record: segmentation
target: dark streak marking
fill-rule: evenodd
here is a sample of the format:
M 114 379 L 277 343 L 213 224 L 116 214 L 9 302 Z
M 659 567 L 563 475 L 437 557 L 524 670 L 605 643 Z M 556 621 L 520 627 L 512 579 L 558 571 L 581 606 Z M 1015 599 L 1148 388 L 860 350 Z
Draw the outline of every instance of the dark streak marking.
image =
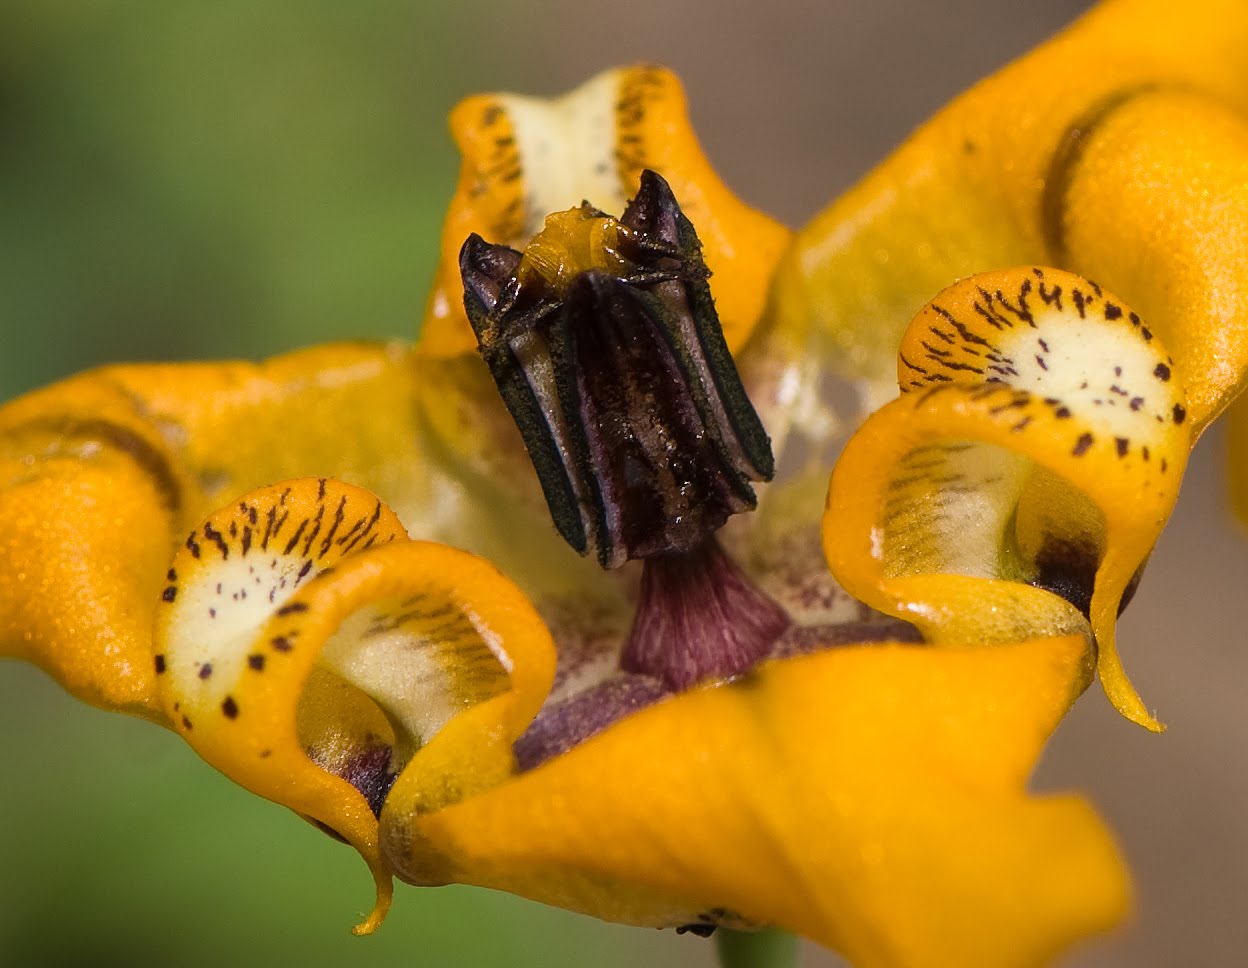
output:
M 327 553 L 332 545 L 333 539 L 342 523 L 345 518 L 345 506 L 347 502 L 347 496 L 342 496 L 336 509 L 333 521 L 329 530 L 323 539 L 318 557 L 322 556 Z
M 129 458 L 150 478 L 160 496 L 162 506 L 171 511 L 177 512 L 182 506 L 181 486 L 173 466 L 165 454 L 155 445 L 134 430 L 114 421 L 98 418 L 80 419 L 70 415 L 59 415 L 35 419 L 12 429 L 13 434 L 29 430 L 49 434 L 59 441 L 70 439 L 94 441 Z
M 1052 159 L 1045 179 L 1040 201 L 1040 224 L 1046 246 L 1054 264 L 1064 264 L 1067 260 L 1065 213 L 1068 193 L 1091 136 L 1115 111 L 1134 98 L 1153 89 L 1153 85 L 1139 85 L 1111 92 L 1073 121 L 1062 135 Z
M 1082 456 L 1094 443 L 1094 436 L 1090 433 L 1084 432 L 1078 439 L 1072 451 L 1072 456 Z
M 307 517 L 300 521 L 299 526 L 283 550 L 283 554 L 290 554 L 295 546 L 301 538 L 303 533 L 309 522 Z
M 205 523 L 202 528 L 202 533 L 206 539 L 215 543 L 222 555 L 223 560 L 228 560 L 229 554 L 229 545 L 225 540 L 223 535 L 218 531 L 209 523 Z

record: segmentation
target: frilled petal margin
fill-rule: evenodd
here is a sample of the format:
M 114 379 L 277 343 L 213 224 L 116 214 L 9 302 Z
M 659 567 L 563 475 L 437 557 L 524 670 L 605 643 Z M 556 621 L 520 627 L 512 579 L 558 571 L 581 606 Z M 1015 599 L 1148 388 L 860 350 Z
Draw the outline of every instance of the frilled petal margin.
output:
M 663 924 L 699 911 L 785 926 L 844 953 L 859 968 L 991 965 L 997 968 L 1040 965 L 1076 939 L 1116 925 L 1128 907 L 1128 885 L 1114 842 L 1084 800 L 1068 796 L 1029 798 L 1023 788 L 1038 752 L 1063 711 L 1082 667 L 1083 640 L 1071 637 L 968 650 L 892 645 L 844 648 L 762 666 L 740 680 L 695 690 L 631 716 L 573 751 L 484 794 L 431 813 L 413 811 L 409 790 L 420 782 L 417 772 L 400 777 L 382 814 L 383 845 L 402 877 L 419 883 L 458 881 L 499 888 L 613 920 Z
M 1142 320 L 1117 297 L 1070 273 L 1032 267 L 977 275 L 944 290 L 916 316 L 902 342 L 898 367 L 902 396 L 873 415 L 849 442 L 832 475 L 824 524 L 825 549 L 833 572 L 848 591 L 878 609 L 909 619 L 936 642 L 1008 642 L 1039 635 L 1089 633 L 1099 651 L 1099 674 L 1110 700 L 1127 717 L 1156 731 L 1162 728 L 1144 707 L 1121 668 L 1113 639 L 1116 618 L 1173 506 L 1192 440 L 1184 393 L 1166 350 Z

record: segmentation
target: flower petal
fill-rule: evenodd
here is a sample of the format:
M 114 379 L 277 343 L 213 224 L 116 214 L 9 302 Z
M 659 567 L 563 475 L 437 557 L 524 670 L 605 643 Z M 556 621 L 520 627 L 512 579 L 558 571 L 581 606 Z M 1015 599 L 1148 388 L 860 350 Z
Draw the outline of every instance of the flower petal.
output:
M 336 481 L 303 479 L 255 491 L 214 514 L 194 531 L 174 560 L 155 629 L 156 660 L 165 711 L 188 743 L 207 761 L 249 789 L 307 816 L 357 848 L 373 870 L 378 892 L 374 913 L 356 930 L 366 934 L 380 924 L 390 899 L 390 871 L 378 852 L 376 815 L 399 771 L 416 771 L 445 798 L 451 789 L 475 790 L 511 775 L 511 744 L 539 709 L 553 679 L 554 651 L 546 630 L 521 594 L 483 560 L 436 544 L 407 541 L 397 518 L 369 492 Z
M 431 494 L 435 466 L 420 452 L 421 432 L 415 411 L 409 353 L 399 347 L 358 343 L 311 348 L 257 364 L 243 362 L 111 367 L 89 372 L 14 400 L 0 411 L 0 652 L 37 662 L 80 699 L 161 721 L 165 718 L 155 698 L 151 658 L 151 622 L 169 560 L 185 530 L 229 495 L 301 473 L 334 473 L 381 491 L 430 534 L 455 530 L 467 516 L 444 487 L 438 501 Z
M 966 92 L 925 124 L 889 158 L 801 230 L 777 271 L 776 310 L 781 321 L 813 320 L 827 363 L 867 382 L 876 401 L 889 398 L 893 353 L 907 322 L 929 296 L 954 279 L 995 267 L 1038 262 L 1073 269 L 1126 295 L 1166 340 L 1189 387 L 1191 417 L 1198 430 L 1216 416 L 1238 389 L 1248 367 L 1248 312 L 1243 283 L 1248 274 L 1248 126 L 1236 111 L 1248 110 L 1248 88 L 1240 65 L 1248 33 L 1248 7 L 1230 0 L 1202 3 L 1199 11 L 1157 0 L 1126 0 L 1099 6 L 1064 33 Z
M 603 72 L 563 97 L 549 101 L 509 94 L 477 95 L 462 102 L 451 114 L 451 129 L 463 156 L 459 184 L 443 225 L 442 256 L 421 335 L 420 352 L 437 358 L 475 352 L 476 343 L 464 313 L 458 258 L 460 247 L 473 232 L 492 243 L 521 248 L 541 228 L 546 215 L 588 201 L 603 212 L 618 213 L 637 190 L 641 171 L 653 168 L 666 178 L 701 237 L 705 261 L 716 276 L 716 303 L 727 342 L 734 351 L 745 341 L 762 312 L 771 272 L 790 234 L 783 226 L 740 202 L 724 185 L 706 159 L 690 127 L 683 89 L 675 75 L 661 67 L 639 66 Z
M 417 881 L 457 880 L 500 888 L 614 920 L 669 925 L 698 912 L 778 924 L 838 949 L 863 968 L 991 965 L 997 968 L 1040 964 L 1077 938 L 1113 926 L 1124 914 L 1129 889 L 1112 839 L 1085 803 L 1072 797 L 1029 799 L 1022 788 L 1040 747 L 1062 713 L 1081 664 L 1082 641 L 1074 637 L 971 650 L 887 646 L 842 649 L 764 665 L 743 679 L 686 693 L 631 716 L 583 745 L 495 790 L 425 815 L 407 816 L 388 805 L 382 816 L 386 849 L 401 877 Z
M 189 483 L 165 441 L 122 391 L 101 381 L 81 378 L 20 398 L 0 412 L 0 653 L 26 659 L 44 668 L 76 696 L 95 705 L 119 709 L 161 722 L 163 716 L 154 700 L 154 681 L 148 644 L 160 578 L 168 562 L 175 523 L 184 506 Z
M 1027 268 L 973 276 L 940 293 L 913 321 L 898 356 L 903 396 L 871 417 L 849 442 L 832 475 L 824 521 L 824 549 L 833 573 L 849 592 L 876 608 L 912 621 L 934 640 L 944 642 L 1005 642 L 1040 635 L 1093 631 L 1099 651 L 1099 671 L 1108 696 L 1127 718 L 1159 730 L 1121 670 L 1114 644 L 1115 617 L 1174 505 L 1191 441 L 1183 393 L 1161 341 L 1117 297 L 1067 272 Z

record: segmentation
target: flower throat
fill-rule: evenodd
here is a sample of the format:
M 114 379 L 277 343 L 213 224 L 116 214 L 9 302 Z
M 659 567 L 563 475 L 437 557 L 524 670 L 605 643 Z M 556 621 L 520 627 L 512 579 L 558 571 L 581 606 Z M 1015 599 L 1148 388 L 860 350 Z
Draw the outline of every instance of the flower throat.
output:
M 739 674 L 761 659 L 790 622 L 785 612 L 754 585 L 720 547 L 714 533 L 733 515 L 756 507 L 752 481 L 769 481 L 775 468 L 769 439 L 747 396 L 720 329 L 697 236 L 662 177 L 647 170 L 636 195 L 618 221 L 588 205 L 552 215 L 523 253 L 470 236 L 459 255 L 467 310 L 482 355 L 525 442 L 556 527 L 572 547 L 610 569 L 637 558 L 645 564 L 638 610 L 621 659 L 623 670 L 657 676 L 673 689 L 684 689 L 701 679 Z

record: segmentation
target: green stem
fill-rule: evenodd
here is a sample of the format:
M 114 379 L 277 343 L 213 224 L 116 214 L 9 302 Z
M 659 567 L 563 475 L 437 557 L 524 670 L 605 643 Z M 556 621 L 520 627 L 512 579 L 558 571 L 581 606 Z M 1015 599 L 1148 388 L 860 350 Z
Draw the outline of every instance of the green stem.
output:
M 753 932 L 729 930 L 721 927 L 716 932 L 717 951 L 722 968 L 796 968 L 799 955 L 799 941 L 797 937 L 781 930 L 771 928 Z

